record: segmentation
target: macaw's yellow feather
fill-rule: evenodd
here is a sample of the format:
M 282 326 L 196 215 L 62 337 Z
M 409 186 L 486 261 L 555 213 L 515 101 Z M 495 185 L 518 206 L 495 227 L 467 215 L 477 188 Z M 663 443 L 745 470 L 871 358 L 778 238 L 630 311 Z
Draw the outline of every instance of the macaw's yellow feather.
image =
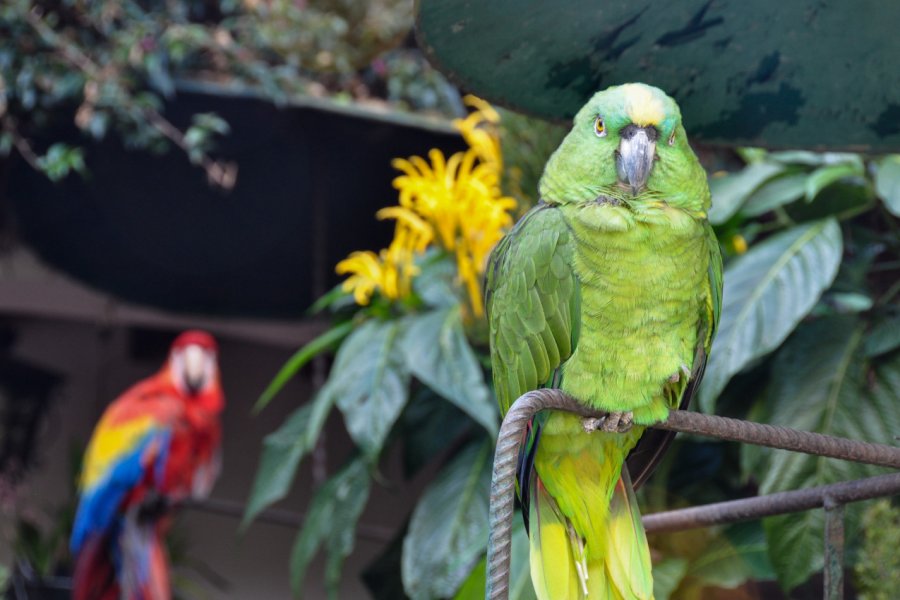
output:
M 110 418 L 106 417 L 99 423 L 96 431 L 89 444 L 86 452 L 80 485 L 82 489 L 90 489 L 101 480 L 110 474 L 112 467 L 125 455 L 134 450 L 150 431 L 157 424 L 152 415 L 146 415 L 124 422 L 112 423 Z

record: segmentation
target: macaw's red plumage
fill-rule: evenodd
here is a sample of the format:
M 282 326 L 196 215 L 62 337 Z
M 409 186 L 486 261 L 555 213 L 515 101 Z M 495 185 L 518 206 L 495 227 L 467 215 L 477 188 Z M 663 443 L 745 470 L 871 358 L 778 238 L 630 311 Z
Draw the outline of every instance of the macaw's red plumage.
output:
M 70 543 L 76 561 L 73 588 L 74 600 L 167 600 L 171 597 L 163 537 L 169 525 L 171 509 L 184 499 L 206 497 L 219 471 L 220 424 L 219 415 L 224 405 L 217 363 L 217 345 L 211 335 L 201 331 L 186 331 L 173 342 L 167 362 L 158 373 L 138 383 L 120 396 L 105 411 L 92 436 L 85 455 L 80 483 L 80 498 Z

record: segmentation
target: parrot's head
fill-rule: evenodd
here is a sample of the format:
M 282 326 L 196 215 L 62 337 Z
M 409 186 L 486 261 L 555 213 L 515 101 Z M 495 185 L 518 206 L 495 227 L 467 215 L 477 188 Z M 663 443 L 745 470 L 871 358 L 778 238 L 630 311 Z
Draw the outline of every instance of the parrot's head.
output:
M 705 175 L 688 142 L 677 103 L 658 88 L 639 83 L 631 83 L 609 88 L 594 95 L 575 117 L 573 127 L 548 162 L 540 183 L 541 198 L 546 202 L 555 204 L 592 202 L 606 199 L 633 207 L 645 202 L 659 203 L 663 199 L 667 205 L 701 213 L 705 211 L 709 202 L 708 191 L 697 193 L 693 180 L 699 177 L 705 187 Z
M 171 347 L 168 366 L 170 370 L 174 383 L 178 389 L 190 396 L 197 396 L 207 391 L 217 389 L 219 385 L 219 378 L 217 358 L 218 348 L 216 341 L 210 334 L 199 330 L 189 330 L 180 334 L 174 341 Z

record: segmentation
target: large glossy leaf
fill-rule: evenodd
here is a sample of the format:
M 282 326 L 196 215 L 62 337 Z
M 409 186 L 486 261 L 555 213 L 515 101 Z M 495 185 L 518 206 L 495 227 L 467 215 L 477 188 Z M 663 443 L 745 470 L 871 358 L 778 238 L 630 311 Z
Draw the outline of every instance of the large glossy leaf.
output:
M 871 186 L 861 180 L 843 179 L 834 182 L 820 190 L 812 202 L 796 202 L 784 207 L 787 214 L 792 220 L 798 223 L 806 223 L 832 217 L 843 220 L 867 210 L 871 207 L 874 197 L 874 191 Z
M 496 405 L 492 399 L 481 368 L 463 330 L 461 311 L 458 304 L 452 307 L 409 318 L 409 325 L 405 330 L 402 344 L 407 367 L 413 375 L 443 397 L 452 402 L 485 428 L 492 436 L 496 436 L 498 427 Z
M 818 319 L 799 328 L 776 357 L 767 398 L 772 422 L 784 426 L 871 442 L 896 444 L 894 437 L 900 427 L 900 355 L 893 354 L 880 363 L 868 364 L 862 351 L 863 327 L 857 316 L 847 315 Z M 821 509 L 770 518 L 764 522 L 771 560 L 784 587 L 792 588 L 801 583 L 822 566 L 823 518 Z M 879 471 L 875 467 L 785 451 L 767 451 L 768 457 L 762 469 L 761 494 L 827 484 L 875 474 Z M 853 527 L 856 512 L 848 506 L 847 525 Z
M 709 221 L 716 225 L 722 224 L 738 211 L 746 198 L 764 182 L 782 172 L 786 168 L 782 165 L 768 162 L 759 162 L 747 166 L 742 170 L 719 177 L 714 177 L 709 180 L 709 184 L 712 197 L 712 207 L 709 213 Z
M 252 410 L 257 413 L 267 406 L 275 396 L 297 372 L 314 357 L 333 347 L 351 332 L 353 328 L 353 322 L 345 322 L 328 330 L 298 350 L 282 367 L 261 395 Z
M 400 344 L 406 322 L 402 320 L 379 321 L 372 319 L 358 327 L 345 341 L 339 350 L 330 374 L 327 386 L 343 414 L 348 431 L 356 444 L 371 458 L 378 455 L 390 430 L 408 400 L 410 375 L 405 364 L 406 358 Z
M 743 584 L 750 579 L 769 579 L 773 576 L 772 569 L 768 559 L 766 542 L 762 528 L 758 522 L 734 524 L 712 540 L 701 555 L 692 560 L 687 573 L 689 577 L 695 578 L 705 586 L 733 589 Z
M 295 594 L 301 592 L 306 571 L 310 562 L 323 544 L 327 554 L 325 581 L 331 598 L 336 598 L 341 576 L 342 561 L 353 551 L 356 524 L 368 498 L 371 481 L 366 458 L 357 458 L 325 483 L 316 493 L 312 501 L 302 528 L 295 542 L 291 555 L 291 583 Z
M 879 162 L 875 178 L 876 191 L 889 211 L 894 215 L 900 217 L 900 155 L 893 155 L 884 158 Z
M 814 171 L 807 179 L 805 185 L 805 197 L 808 202 L 813 200 L 822 189 L 844 178 L 851 177 L 862 177 L 864 173 L 864 166 L 861 159 L 854 155 L 853 159 L 845 163 L 822 166 Z
M 841 261 L 842 243 L 840 228 L 834 220 L 828 219 L 792 228 L 765 241 L 731 263 L 725 271 L 723 301 L 719 330 L 712 348 L 704 379 L 699 392 L 701 409 L 712 413 L 716 398 L 732 376 L 753 361 L 777 348 L 814 305 L 822 293 L 833 281 Z
M 477 443 L 468 446 L 449 463 L 429 486 L 413 512 L 408 533 L 404 543 L 401 570 L 406 591 L 413 600 L 451 597 L 457 592 L 485 550 L 488 531 L 488 497 L 490 485 L 491 444 Z
M 508 600 L 537 600 L 531 578 L 529 556 L 529 540 L 520 514 L 516 513 L 513 517 L 513 526 L 511 540 L 512 548 L 510 565 L 509 586 Z M 455 596 L 453 600 L 481 600 L 485 597 L 486 581 L 486 556 L 478 563 Z
M 683 558 L 671 557 L 666 558 L 654 564 L 652 568 L 654 597 L 655 600 L 669 600 L 677 589 L 687 573 L 688 565 L 688 560 Z
M 401 434 L 403 441 L 403 463 L 405 477 L 411 478 L 443 452 L 473 427 L 473 421 L 453 404 L 448 402 L 426 386 L 419 386 L 400 418 Z
M 874 357 L 882 355 L 892 351 L 900 347 L 900 314 L 877 322 L 870 330 L 867 335 L 864 346 L 864 350 L 867 356 Z
M 274 432 L 265 437 L 260 461 L 242 522 L 242 527 L 246 527 L 260 512 L 268 506 L 282 499 L 287 495 L 301 459 L 304 455 L 312 450 L 327 416 L 333 404 L 333 397 L 324 390 L 317 395 L 315 400 L 299 408 Z
M 741 215 L 752 217 L 761 215 L 778 207 L 792 202 L 802 197 L 805 192 L 808 173 L 802 172 L 798 173 L 789 173 L 772 179 L 761 186 L 749 196 L 740 210 Z
M 441 254 L 434 250 L 430 250 L 419 263 L 420 273 L 413 281 L 413 288 L 425 304 L 434 308 L 448 307 L 458 305 L 460 300 L 456 290 L 455 280 L 457 273 L 455 262 L 448 254 Z

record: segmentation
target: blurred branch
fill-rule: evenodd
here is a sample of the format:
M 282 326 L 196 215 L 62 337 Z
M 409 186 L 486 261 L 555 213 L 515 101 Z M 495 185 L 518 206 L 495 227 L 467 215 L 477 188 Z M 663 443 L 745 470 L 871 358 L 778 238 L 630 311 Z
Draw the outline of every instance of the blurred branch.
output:
M 187 141 L 186 134 L 174 125 L 153 107 L 137 107 L 131 94 L 121 86 L 117 85 L 122 94 L 127 112 L 142 118 L 158 133 L 173 143 L 188 155 L 192 162 L 200 165 L 205 171 L 210 183 L 226 190 L 233 188 L 237 174 L 237 166 L 233 163 L 217 161 L 211 158 L 208 153 L 192 145 Z M 91 88 L 98 81 L 113 82 L 109 68 L 102 68 L 76 46 L 58 34 L 44 22 L 42 12 L 38 6 L 25 13 L 26 20 L 44 42 L 54 48 L 62 59 L 86 75 L 88 79 L 85 85 L 85 103 L 90 103 Z M 29 164 L 36 165 L 23 153 Z M 17 150 L 22 151 L 17 142 Z M 35 158 L 33 151 L 31 156 Z

